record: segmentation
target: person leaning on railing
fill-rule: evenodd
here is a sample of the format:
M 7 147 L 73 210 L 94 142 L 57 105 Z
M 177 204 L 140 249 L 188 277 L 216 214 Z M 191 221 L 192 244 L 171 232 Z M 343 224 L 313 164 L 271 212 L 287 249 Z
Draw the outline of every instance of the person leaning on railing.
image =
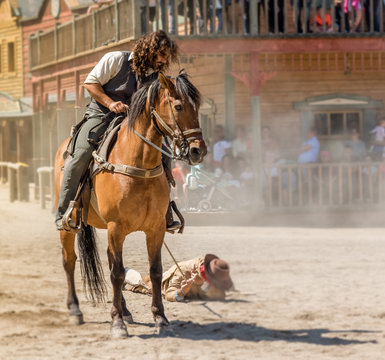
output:
M 87 11 L 87 15 L 91 14 L 94 11 L 100 9 L 103 5 L 107 5 L 112 3 L 116 1 L 114 0 L 93 0 L 94 2 L 94 4 L 89 6 Z

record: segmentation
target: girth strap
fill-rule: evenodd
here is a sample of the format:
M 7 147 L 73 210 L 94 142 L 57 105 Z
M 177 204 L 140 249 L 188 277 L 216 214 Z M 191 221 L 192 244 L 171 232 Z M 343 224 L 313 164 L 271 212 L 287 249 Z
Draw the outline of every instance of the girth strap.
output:
M 162 164 L 152 169 L 144 169 L 131 166 L 127 165 L 117 164 L 113 164 L 109 162 L 100 156 L 94 151 L 92 154 L 95 161 L 98 165 L 96 172 L 103 171 L 114 173 L 119 173 L 128 176 L 143 178 L 154 178 L 159 176 L 163 174 L 164 170 Z

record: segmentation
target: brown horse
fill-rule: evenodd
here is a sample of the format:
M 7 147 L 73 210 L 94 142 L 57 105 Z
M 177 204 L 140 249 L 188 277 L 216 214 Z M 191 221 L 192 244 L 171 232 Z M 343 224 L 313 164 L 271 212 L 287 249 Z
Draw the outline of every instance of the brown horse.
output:
M 126 235 L 136 231 L 141 231 L 145 233 L 153 292 L 151 308 L 157 328 L 163 328 L 169 324 L 164 312 L 161 290 L 162 267 L 161 258 L 161 250 L 166 228 L 165 216 L 169 201 L 169 186 L 166 177 L 162 171 L 154 173 L 154 177 L 147 177 L 150 172 L 142 177 L 104 171 L 93 177 L 93 187 L 97 200 L 97 210 L 90 206 L 87 226 L 83 226 L 78 235 L 79 251 L 83 276 L 87 280 L 84 286 L 93 299 L 104 299 L 105 287 L 103 273 L 93 235 L 93 227 L 108 229 L 108 256 L 113 295 L 111 314 L 112 320 L 111 331 L 112 337 L 124 337 L 129 336 L 123 320 L 132 321 L 131 315 L 127 308 L 122 292 L 122 286 L 125 276 L 122 255 L 123 245 Z M 148 170 L 160 168 L 161 164 L 161 154 L 162 138 L 167 136 L 172 142 L 173 158 L 182 159 L 193 165 L 202 161 L 206 153 L 206 148 L 199 125 L 198 114 L 200 95 L 184 73 L 180 73 L 174 80 L 159 74 L 159 80 L 138 90 L 133 96 L 129 116 L 123 121 L 114 146 L 108 158 L 108 163 Z M 76 256 L 74 249 L 75 234 L 61 230 L 60 235 L 63 252 L 63 263 L 67 278 L 68 288 L 67 305 L 71 321 L 78 324 L 84 322 L 75 290 L 74 275 Z M 58 198 L 62 176 L 63 154 L 67 146 L 68 140 L 60 146 L 56 155 L 55 172 L 56 198 Z

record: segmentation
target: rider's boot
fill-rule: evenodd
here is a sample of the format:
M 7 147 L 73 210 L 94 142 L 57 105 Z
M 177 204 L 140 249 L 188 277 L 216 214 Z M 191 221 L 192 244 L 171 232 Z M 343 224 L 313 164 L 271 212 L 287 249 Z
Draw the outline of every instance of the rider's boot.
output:
M 172 234 L 177 231 L 182 227 L 182 225 L 179 221 L 175 221 L 173 217 L 173 213 L 171 205 L 171 203 L 169 203 L 169 204 L 166 215 L 166 231 L 172 233 Z

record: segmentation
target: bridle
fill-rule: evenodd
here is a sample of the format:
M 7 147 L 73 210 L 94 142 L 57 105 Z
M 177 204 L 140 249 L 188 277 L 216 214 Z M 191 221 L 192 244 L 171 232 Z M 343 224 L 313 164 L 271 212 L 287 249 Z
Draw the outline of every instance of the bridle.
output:
M 133 132 L 140 138 L 149 145 L 153 147 L 168 157 L 174 160 L 181 160 L 188 161 L 188 156 L 190 149 L 189 142 L 195 140 L 202 139 L 202 128 L 195 128 L 182 131 L 178 123 L 175 118 L 171 103 L 168 89 L 166 89 L 167 99 L 171 114 L 172 120 L 175 126 L 175 131 L 166 123 L 153 106 L 150 109 L 151 119 L 157 132 L 164 138 L 166 143 L 171 150 L 171 152 L 164 150 L 153 143 L 134 129 Z M 147 99 L 149 102 L 152 88 L 152 83 L 149 87 L 147 94 Z M 165 130 L 161 131 L 161 126 Z M 194 133 L 198 135 L 190 136 Z M 168 140 L 172 141 L 170 145 Z

